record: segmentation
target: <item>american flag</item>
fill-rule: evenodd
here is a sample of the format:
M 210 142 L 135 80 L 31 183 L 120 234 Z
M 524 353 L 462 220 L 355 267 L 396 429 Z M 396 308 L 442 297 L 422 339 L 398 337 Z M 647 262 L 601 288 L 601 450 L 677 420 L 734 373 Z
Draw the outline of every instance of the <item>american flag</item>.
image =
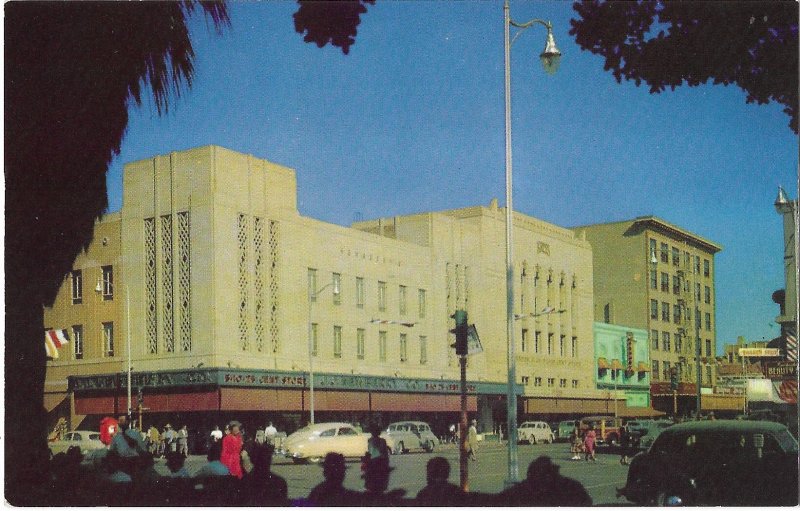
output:
M 797 363 L 798 359 L 798 352 L 797 333 L 791 330 L 787 329 L 785 333 L 785 344 L 787 361 L 794 363 Z

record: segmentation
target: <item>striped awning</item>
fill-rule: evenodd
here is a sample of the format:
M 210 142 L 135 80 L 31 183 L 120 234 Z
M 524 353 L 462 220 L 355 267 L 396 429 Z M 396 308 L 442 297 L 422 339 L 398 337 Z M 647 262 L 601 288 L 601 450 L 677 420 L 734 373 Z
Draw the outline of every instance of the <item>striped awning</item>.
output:
M 599 370 L 609 369 L 609 365 L 607 359 L 603 357 L 599 357 L 597 361 L 598 367 Z
M 649 372 L 650 370 L 650 368 L 642 361 L 640 361 L 637 367 L 636 371 L 639 372 Z
M 620 370 L 623 368 L 621 362 L 617 359 L 613 359 L 610 366 L 610 369 L 615 370 Z

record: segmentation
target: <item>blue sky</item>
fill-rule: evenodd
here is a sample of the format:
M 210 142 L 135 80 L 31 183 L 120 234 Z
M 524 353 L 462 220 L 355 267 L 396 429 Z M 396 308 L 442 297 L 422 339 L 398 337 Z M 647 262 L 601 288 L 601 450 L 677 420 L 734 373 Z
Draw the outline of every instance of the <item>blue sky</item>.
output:
M 193 87 L 171 104 L 169 114 L 159 117 L 151 103 L 131 108 L 129 129 L 108 176 L 110 212 L 122 208 L 121 168 L 127 162 L 207 144 L 217 144 L 294 168 L 297 172 L 299 209 L 303 215 L 342 225 L 363 219 L 486 204 L 494 197 L 504 202 L 503 18 L 502 1 L 377 1 L 363 18 L 349 56 L 330 46 L 319 49 L 294 31 L 295 2 L 229 3 L 232 27 L 218 37 L 200 16 L 192 23 L 196 73 Z M 651 95 L 646 87 L 616 82 L 599 57 L 581 51 L 568 33 L 572 2 L 511 1 L 511 17 L 520 23 L 536 17 L 551 20 L 563 58 L 558 74 L 547 76 L 538 60 L 547 32 L 539 25 L 525 32 L 512 47 L 514 209 L 565 227 L 655 215 L 724 246 L 716 258 L 717 348 L 741 335 L 754 341 L 779 335 L 771 293 L 783 285 L 781 220 L 772 206 L 780 183 L 796 198 L 798 144 L 779 105 L 747 105 L 741 88 L 708 85 Z

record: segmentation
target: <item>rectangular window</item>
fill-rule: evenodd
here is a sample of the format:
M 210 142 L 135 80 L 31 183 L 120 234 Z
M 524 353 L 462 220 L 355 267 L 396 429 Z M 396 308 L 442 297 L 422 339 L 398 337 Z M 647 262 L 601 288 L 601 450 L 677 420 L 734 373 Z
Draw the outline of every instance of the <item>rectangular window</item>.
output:
M 113 266 L 102 266 L 102 294 L 104 300 L 113 300 Z
M 651 298 L 650 303 L 650 318 L 653 319 L 658 319 L 658 301 Z
M 663 379 L 666 380 L 670 380 L 671 366 L 670 362 L 668 361 L 664 361 L 663 364 Z
M 541 331 L 535 331 L 534 338 L 534 351 L 535 353 L 539 353 L 540 351 Z
M 709 277 L 710 275 L 710 262 L 708 259 L 704 259 L 703 262 L 703 273 L 704 277 Z
M 540 377 L 534 377 L 534 386 L 537 387 L 541 387 L 542 385 L 542 378 Z
M 712 347 L 711 340 L 706 338 L 705 343 L 705 348 L 707 358 L 712 356 Z
M 311 336 L 312 356 L 316 357 L 318 354 L 319 343 L 318 342 L 318 324 L 312 322 L 311 326 L 311 330 L 310 334 Z
M 333 288 L 332 297 L 334 305 L 341 305 L 341 274 L 337 273 L 332 273 L 332 282 Z
M 529 383 L 529 377 L 527 376 L 522 376 L 521 379 L 522 384 L 524 385 L 528 385 Z
M 662 346 L 664 351 L 670 351 L 671 346 L 671 342 L 670 333 L 665 331 L 666 332 L 662 332 Z
M 382 282 L 378 281 L 378 307 L 379 311 L 386 311 L 386 282 Z
M 548 378 L 547 381 L 547 386 L 550 387 L 554 387 L 555 385 L 555 379 L 553 378 Z
M 575 389 L 579 388 L 579 380 L 575 379 L 573 379 L 572 382 L 572 388 Z
M 548 333 L 547 342 L 547 354 L 550 355 L 553 353 L 553 342 L 554 334 L 552 333 Z
M 711 290 L 709 286 L 705 286 L 704 289 L 704 301 L 707 305 L 711 303 Z
M 522 329 L 521 338 L 521 350 L 523 353 L 527 351 L 528 345 L 528 329 Z
M 659 362 L 656 360 L 652 360 L 651 363 L 651 373 L 654 379 L 657 379 L 659 374 Z
M 673 309 L 673 319 L 674 323 L 679 324 L 681 323 L 681 308 L 679 305 L 675 305 Z
M 423 365 L 427 364 L 427 336 L 420 336 L 419 341 L 420 339 L 420 364 Z
M 669 248 L 667 243 L 661 243 L 660 246 L 660 254 L 661 262 L 668 263 L 669 263 Z
M 379 331 L 379 361 L 386 362 L 387 358 L 387 331 Z
M 407 287 L 400 284 L 399 289 L 399 314 L 404 317 L 407 313 Z
M 103 341 L 104 351 L 106 357 L 115 357 L 114 335 L 114 331 L 113 322 L 102 322 Z
M 670 304 L 667 302 L 662 302 L 662 320 L 668 323 L 671 319 L 670 312 Z
M 308 278 L 307 287 L 308 297 L 309 301 L 314 302 L 316 301 L 317 285 L 317 269 L 308 268 Z
M 356 344 L 357 352 L 356 350 L 357 359 L 361 360 L 365 360 L 365 329 L 358 328 L 356 334 Z
M 73 325 L 72 329 L 73 339 L 74 340 L 73 347 L 73 353 L 75 359 L 83 359 L 83 329 L 82 325 Z
M 561 336 L 560 334 L 560 356 L 563 357 L 565 356 L 565 350 L 566 348 L 565 343 L 566 339 L 566 335 L 562 334 Z
M 563 378 L 559 380 L 559 387 L 562 388 L 566 388 L 567 386 L 567 379 Z
M 333 331 L 333 354 L 334 358 L 342 358 L 342 326 L 334 326 Z
M 364 309 L 365 298 L 365 294 L 364 281 L 363 277 L 356 277 L 356 304 L 357 308 Z
M 578 340 L 577 336 L 572 336 L 571 352 L 571 356 L 573 357 L 577 357 L 577 344 Z
M 680 264 L 680 252 L 679 248 L 673 246 L 671 250 L 672 254 L 672 262 L 674 266 L 679 266 Z
M 82 304 L 82 270 L 73 270 L 71 273 L 72 302 L 74 304 Z
M 651 330 L 651 341 L 652 349 L 654 350 L 658 350 L 659 348 L 659 331 L 655 330 Z
M 695 298 L 697 302 L 700 302 L 701 298 L 701 286 L 699 282 L 695 283 Z
M 701 273 L 700 272 L 700 258 L 699 256 L 695 256 L 694 259 L 695 264 L 694 265 L 694 272 L 697 274 Z
M 657 244 L 656 240 L 651 238 L 650 240 L 649 238 L 649 247 L 648 264 L 650 264 L 655 256 L 656 258 L 657 248 Z
M 682 351 L 682 336 L 678 333 L 677 332 L 674 336 L 675 350 L 676 353 L 681 353 Z
M 407 362 L 407 334 L 400 334 L 399 338 L 400 358 L 400 362 Z
M 680 294 L 680 278 L 677 276 L 672 276 L 672 290 L 673 294 L 677 295 Z
M 426 289 L 418 289 L 418 305 L 419 309 L 418 314 L 419 318 L 422 319 L 426 317 L 426 307 L 427 309 L 426 300 Z
M 655 271 L 650 271 L 650 288 L 654 290 L 658 290 L 658 281 L 657 283 L 658 273 Z
M 662 271 L 661 276 L 661 291 L 665 292 L 669 292 L 670 286 L 670 278 L 668 273 Z
M 707 312 L 704 314 L 705 320 L 705 328 L 707 331 L 711 331 L 711 314 Z

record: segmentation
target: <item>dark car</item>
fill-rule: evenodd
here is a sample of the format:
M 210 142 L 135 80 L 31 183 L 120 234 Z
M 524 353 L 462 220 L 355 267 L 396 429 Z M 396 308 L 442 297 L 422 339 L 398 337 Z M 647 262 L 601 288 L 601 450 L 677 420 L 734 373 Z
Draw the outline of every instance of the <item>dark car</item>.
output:
M 748 506 L 793 506 L 798 504 L 798 444 L 785 426 L 775 422 L 720 420 L 691 422 L 674 425 L 661 432 L 648 451 L 636 456 L 631 462 L 626 484 L 618 493 L 637 505 Z

